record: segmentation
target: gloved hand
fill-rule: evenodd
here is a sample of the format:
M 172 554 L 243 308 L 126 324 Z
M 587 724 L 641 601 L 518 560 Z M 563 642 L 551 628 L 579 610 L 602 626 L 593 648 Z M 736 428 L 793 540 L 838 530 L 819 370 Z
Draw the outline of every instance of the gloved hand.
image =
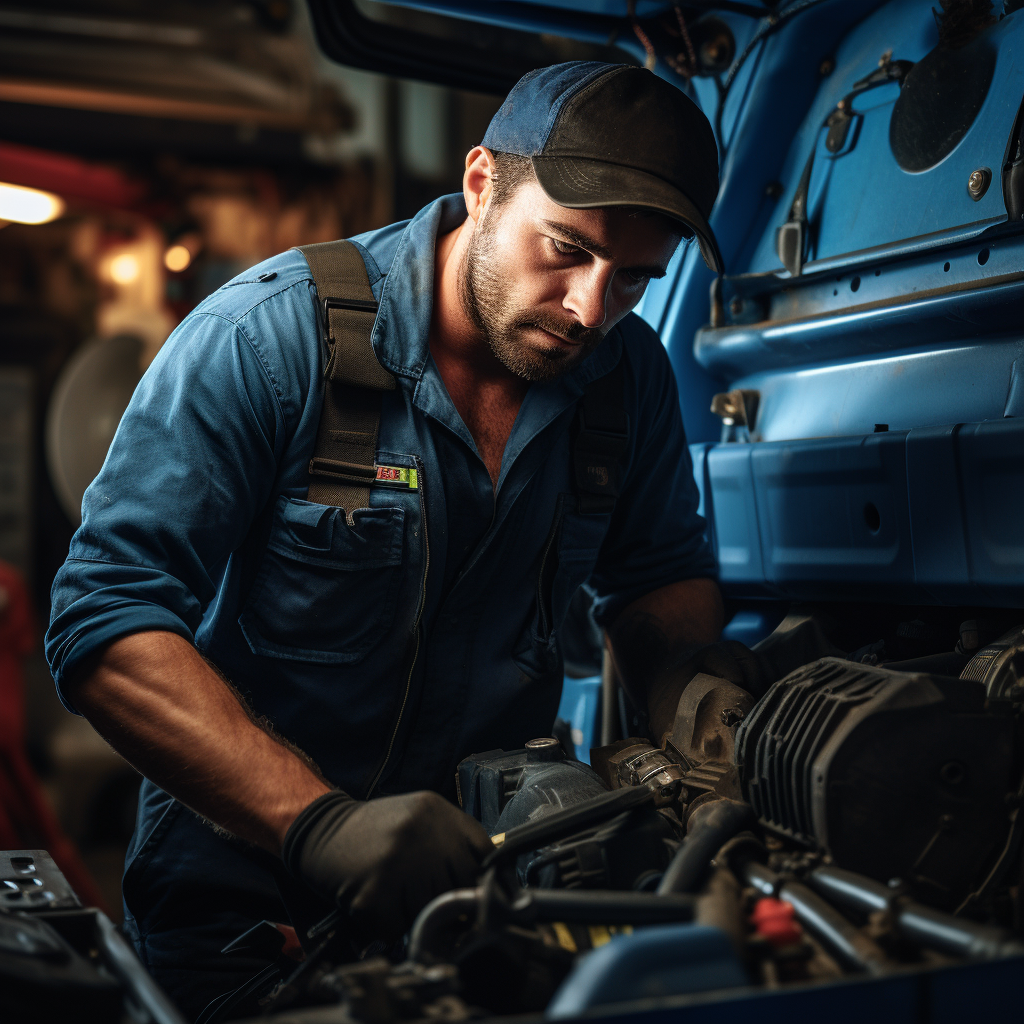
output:
M 674 665 L 664 672 L 648 695 L 648 713 L 651 735 L 659 742 L 671 731 L 680 699 L 686 687 L 697 674 L 704 673 L 726 680 L 742 688 L 756 700 L 762 697 L 776 677 L 767 661 L 738 641 L 720 641 L 708 645 L 694 646 L 677 658 Z
M 439 795 L 423 791 L 360 802 L 337 789 L 316 799 L 300 813 L 287 832 L 281 857 L 289 871 L 348 913 L 355 935 L 364 940 L 397 938 L 410 927 L 419 911 L 434 897 L 451 889 L 475 884 L 481 861 L 494 847 L 481 825 Z

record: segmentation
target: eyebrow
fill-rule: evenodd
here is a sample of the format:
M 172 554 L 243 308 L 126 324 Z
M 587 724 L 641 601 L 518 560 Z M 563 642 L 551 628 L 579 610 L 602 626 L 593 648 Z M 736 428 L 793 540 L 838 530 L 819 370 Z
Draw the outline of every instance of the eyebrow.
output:
M 589 236 L 563 223 L 544 219 L 542 223 L 550 229 L 562 235 L 567 242 L 596 256 L 610 261 L 615 258 L 608 248 Z M 634 273 L 639 273 L 651 278 L 663 278 L 666 274 L 667 268 L 657 264 L 625 268 Z

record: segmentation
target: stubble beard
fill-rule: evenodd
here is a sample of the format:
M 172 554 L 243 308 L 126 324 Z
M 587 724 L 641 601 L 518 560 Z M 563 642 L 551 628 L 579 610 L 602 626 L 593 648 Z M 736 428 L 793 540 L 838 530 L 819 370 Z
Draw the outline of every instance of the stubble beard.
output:
M 552 380 L 578 366 L 603 340 L 603 331 L 539 310 L 518 310 L 509 295 L 514 269 L 501 267 L 494 250 L 492 229 L 486 219 L 478 225 L 471 238 L 462 265 L 459 283 L 460 299 L 467 315 L 486 340 L 496 358 L 514 375 L 532 382 Z M 537 348 L 528 344 L 522 334 L 530 327 L 537 327 L 575 343 L 573 348 Z

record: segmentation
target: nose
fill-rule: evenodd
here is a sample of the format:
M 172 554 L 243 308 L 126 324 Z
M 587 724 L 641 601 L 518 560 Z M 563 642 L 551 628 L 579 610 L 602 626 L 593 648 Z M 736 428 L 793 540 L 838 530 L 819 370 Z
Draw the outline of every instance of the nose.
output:
M 612 269 L 599 267 L 580 268 L 578 272 L 572 275 L 568 290 L 563 301 L 563 307 L 576 315 L 582 325 L 589 328 L 599 328 L 606 322 L 608 301 L 613 275 Z

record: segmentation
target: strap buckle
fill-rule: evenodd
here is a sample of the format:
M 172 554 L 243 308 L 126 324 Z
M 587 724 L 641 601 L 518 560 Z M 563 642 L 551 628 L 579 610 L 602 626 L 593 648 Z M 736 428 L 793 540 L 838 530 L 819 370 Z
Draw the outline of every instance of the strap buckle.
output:
M 329 311 L 334 309 L 376 313 L 380 305 L 374 300 L 348 299 L 341 299 L 328 297 L 322 300 L 323 317 L 325 340 L 329 343 L 331 339 L 331 333 Z

